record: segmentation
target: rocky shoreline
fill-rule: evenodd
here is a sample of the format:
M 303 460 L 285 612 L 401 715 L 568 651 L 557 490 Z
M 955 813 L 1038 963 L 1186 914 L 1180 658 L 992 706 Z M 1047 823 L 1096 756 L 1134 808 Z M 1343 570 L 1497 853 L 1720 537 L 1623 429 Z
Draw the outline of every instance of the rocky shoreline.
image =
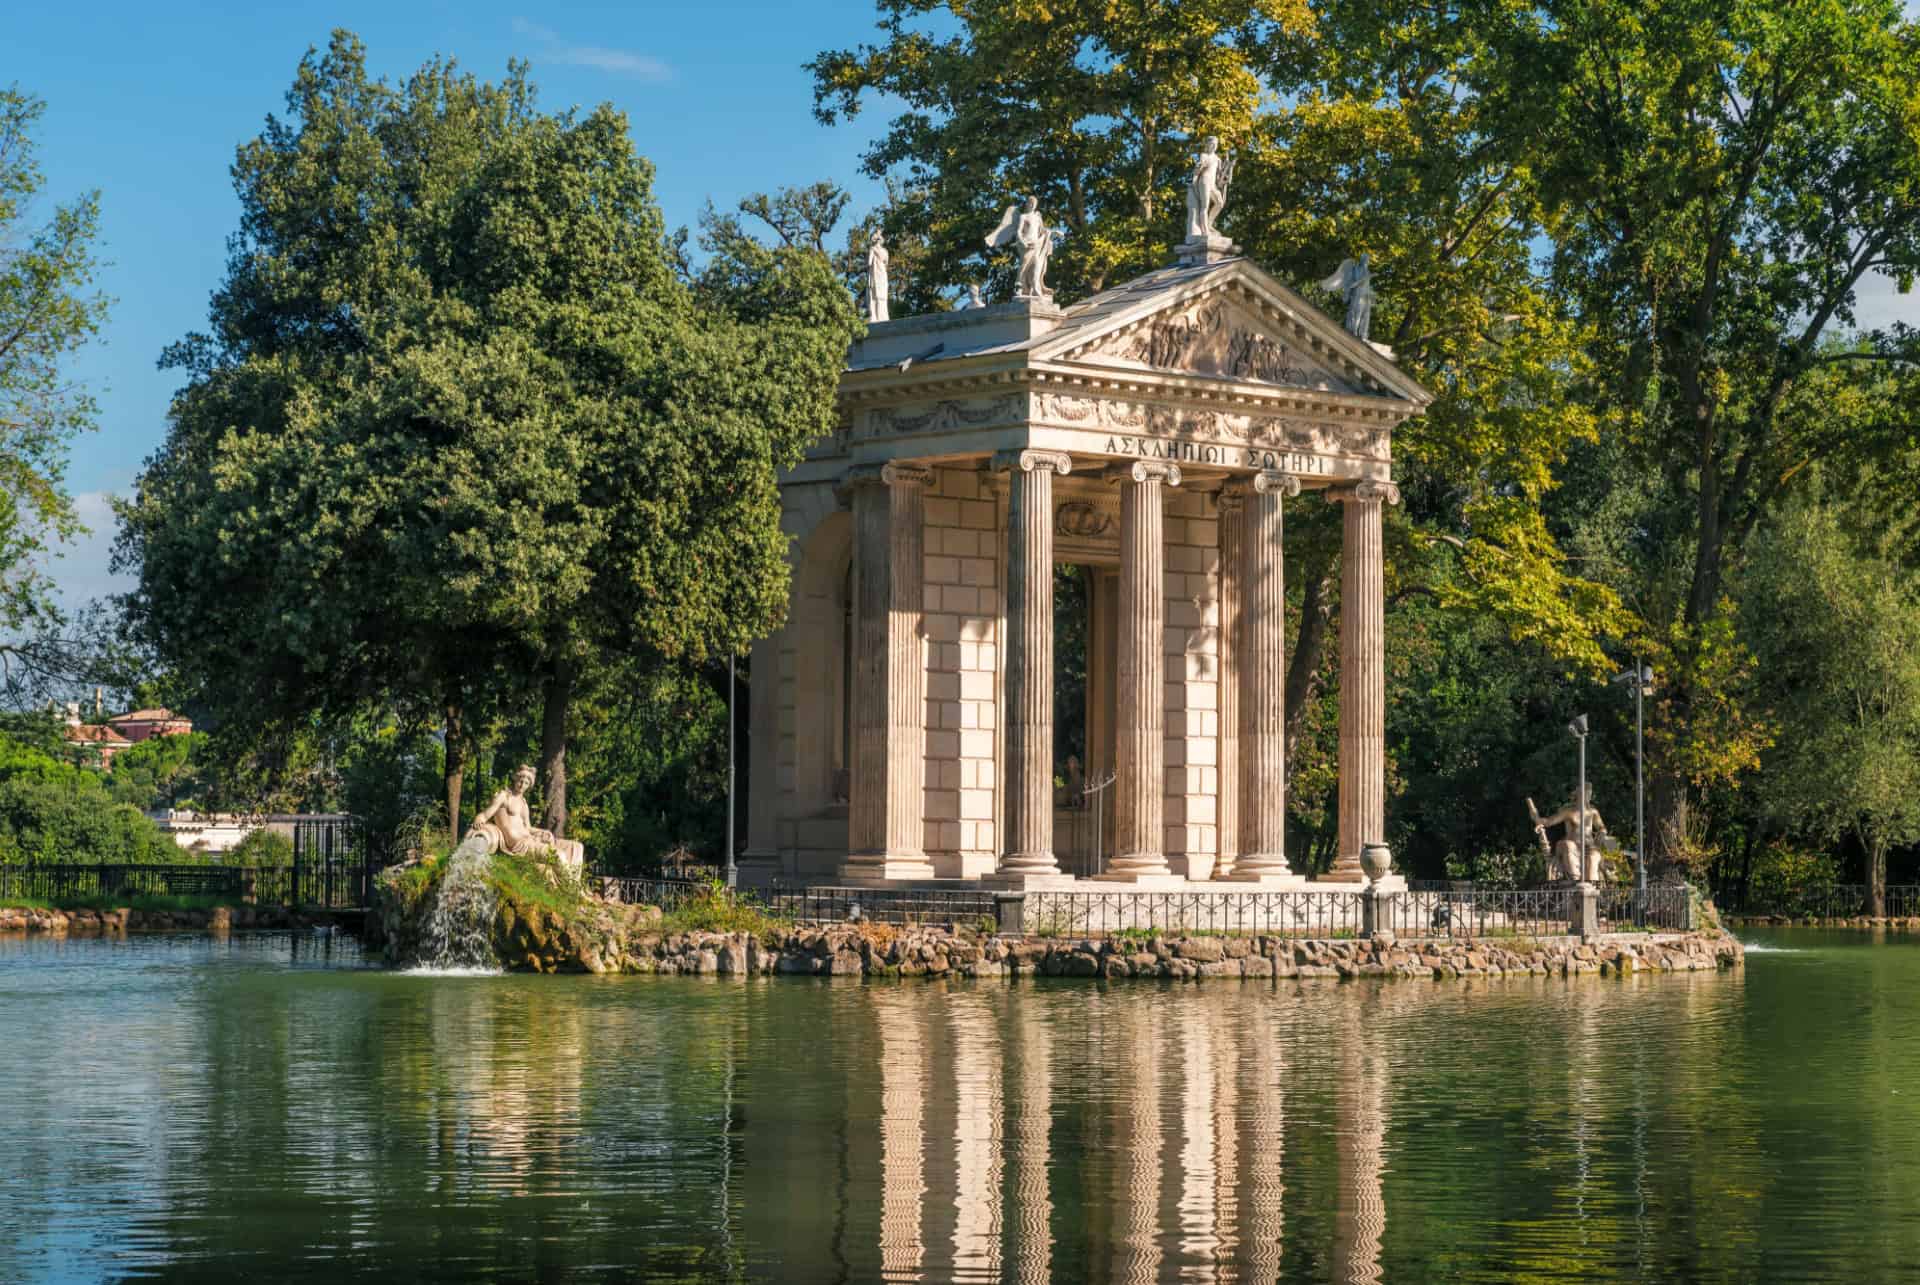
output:
M 1322 979 L 1614 975 L 1658 971 L 1710 971 L 1741 966 L 1745 954 L 1738 940 L 1724 934 L 1623 934 L 1587 943 L 1571 938 L 1504 942 L 1460 940 L 1398 942 L 1388 933 L 1365 940 L 1310 940 L 1257 936 L 1130 937 L 1097 939 L 1009 938 L 930 928 L 892 930 L 880 925 L 838 925 L 774 935 L 699 933 L 636 936 L 616 961 L 600 961 L 604 972 L 752 976 L 967 977 L 1028 976 L 1189 980 L 1217 977 Z
M 1388 933 L 1365 939 L 1306 940 L 1271 936 L 1125 936 L 1076 939 L 987 935 L 952 926 L 899 928 L 869 923 L 786 929 L 764 933 L 658 932 L 659 911 L 646 907 L 609 907 L 587 933 L 535 910 L 518 916 L 504 934 L 510 972 L 741 976 L 956 977 L 979 978 L 1020 976 L 1186 980 L 1221 977 L 1319 979 L 1619 975 L 1641 972 L 1710 971 L 1741 966 L 1745 954 L 1739 942 L 1725 933 L 1621 934 L 1583 943 L 1577 938 L 1397 941 Z M 278 929 L 308 926 L 311 920 L 279 908 L 224 907 L 193 911 L 84 910 L 60 911 L 0 908 L 0 931 L 60 934 Z M 371 917 L 372 946 L 386 935 Z
M 1794 916 L 1769 914 L 1755 915 L 1723 914 L 1723 918 L 1729 926 L 1748 927 L 1804 927 L 1838 929 L 1873 929 L 1920 932 L 1920 917 L 1893 917 L 1847 916 L 1838 917 Z
M 197 931 L 224 932 L 234 930 L 306 928 L 321 920 L 278 907 L 239 906 L 196 910 L 142 910 L 126 907 L 107 909 L 42 909 L 0 906 L 0 933 L 78 934 L 165 931 Z

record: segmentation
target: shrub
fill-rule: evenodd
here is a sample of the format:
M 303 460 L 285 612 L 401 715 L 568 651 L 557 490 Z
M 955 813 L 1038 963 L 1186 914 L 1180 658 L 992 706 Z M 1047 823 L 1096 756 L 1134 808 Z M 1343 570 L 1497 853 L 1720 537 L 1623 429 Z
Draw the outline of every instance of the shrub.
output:
M 256 867 L 290 866 L 293 862 L 294 852 L 292 840 L 282 833 L 264 827 L 250 832 L 225 856 L 226 864 Z

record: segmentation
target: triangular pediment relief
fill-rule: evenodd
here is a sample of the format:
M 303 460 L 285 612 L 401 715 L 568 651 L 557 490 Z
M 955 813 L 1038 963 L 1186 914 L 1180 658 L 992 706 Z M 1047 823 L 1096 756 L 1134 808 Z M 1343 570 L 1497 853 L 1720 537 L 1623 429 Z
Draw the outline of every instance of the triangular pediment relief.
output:
M 1111 293 L 1112 305 L 1094 305 L 1036 346 L 1033 355 L 1042 363 L 1215 379 L 1346 397 L 1379 398 L 1424 407 L 1432 398 L 1381 350 L 1346 333 L 1340 324 L 1245 259 L 1212 266 L 1202 274 L 1167 273 L 1162 287 L 1151 278 Z
M 1297 344 L 1279 336 L 1271 322 L 1229 301 L 1221 291 L 1181 307 L 1164 311 L 1074 354 L 1071 360 L 1092 365 L 1211 377 L 1347 395 L 1365 395 L 1379 392 L 1355 376 L 1339 374 Z

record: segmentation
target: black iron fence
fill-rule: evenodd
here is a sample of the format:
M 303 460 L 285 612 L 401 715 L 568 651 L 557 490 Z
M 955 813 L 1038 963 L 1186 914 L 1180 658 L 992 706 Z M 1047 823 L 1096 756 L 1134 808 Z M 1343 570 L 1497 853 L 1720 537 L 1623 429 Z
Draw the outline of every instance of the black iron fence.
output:
M 1362 894 L 1354 891 L 1181 892 L 1113 890 L 1100 892 L 1037 891 L 1026 894 L 1022 911 L 1023 929 L 1031 935 L 1078 937 L 1132 931 L 1171 933 L 1254 934 L 1308 938 L 1332 938 L 1358 935 L 1363 929 Z
M 1435 937 L 1454 938 L 1524 937 L 1561 936 L 1578 929 L 1578 893 L 1572 888 L 1497 890 L 1455 885 L 1440 889 L 1411 890 L 1377 899 L 1377 927 L 1403 938 Z
M 630 905 L 653 905 L 669 911 L 691 900 L 711 895 L 715 886 L 711 881 L 608 876 L 599 878 L 599 891 L 608 900 Z
M 211 898 L 245 904 L 340 909 L 363 908 L 369 904 L 369 869 L 361 854 L 350 852 L 327 857 L 314 856 L 296 865 L 236 866 L 204 863 L 182 864 L 60 864 L 0 865 L 0 898 L 43 901 L 55 904 L 140 897 Z
M 1686 886 L 1661 885 L 1643 889 L 1604 885 L 1599 890 L 1598 914 L 1603 931 L 1691 931 L 1693 927 L 1692 890 Z
M 1865 917 L 1872 914 L 1870 888 L 1864 884 L 1838 884 L 1794 889 L 1751 889 L 1743 897 L 1728 889 L 1716 895 L 1716 905 L 1729 914 L 1797 918 L 1836 919 Z M 1901 918 L 1920 916 L 1920 885 L 1888 885 L 1884 891 L 1883 914 L 1888 917 Z
M 885 889 L 821 886 L 797 889 L 778 886 L 758 896 L 772 914 L 802 923 L 829 923 L 857 919 L 896 925 L 951 923 L 976 926 L 984 922 L 997 923 L 997 897 L 992 891 L 973 889 Z

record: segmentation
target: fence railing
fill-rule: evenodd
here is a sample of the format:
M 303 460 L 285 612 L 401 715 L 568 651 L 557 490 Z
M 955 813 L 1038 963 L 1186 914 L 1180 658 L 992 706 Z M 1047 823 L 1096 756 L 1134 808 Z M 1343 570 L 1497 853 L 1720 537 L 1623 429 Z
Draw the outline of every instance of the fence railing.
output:
M 0 897 L 54 902 L 139 897 L 208 897 L 248 904 L 339 909 L 363 908 L 369 904 L 368 865 L 360 854 L 350 852 L 331 858 L 313 858 L 291 866 L 233 866 L 213 864 L 60 864 L 0 865 Z
M 1579 893 L 1573 888 L 1497 890 L 1455 886 L 1443 889 L 1422 889 L 1379 898 L 1377 927 L 1403 938 L 1433 938 L 1534 937 L 1564 935 L 1577 926 Z
M 1716 904 L 1726 913 L 1744 915 L 1774 915 L 1795 918 L 1855 918 L 1871 914 L 1870 890 L 1866 884 L 1837 884 L 1824 886 L 1783 890 L 1752 890 L 1743 897 L 1729 891 L 1716 894 Z M 1888 885 L 1884 891 L 1884 915 L 1901 918 L 1920 916 L 1920 885 Z
M 1241 892 L 1170 892 L 1117 890 L 1108 892 L 1040 891 L 1027 893 L 1022 913 L 1025 933 L 1049 936 L 1090 936 L 1127 931 L 1245 934 L 1327 938 L 1358 935 L 1363 929 L 1363 909 L 1359 892 L 1309 891 Z
M 599 880 L 599 889 L 602 897 L 627 905 L 653 905 L 669 911 L 690 900 L 709 895 L 713 886 L 710 881 L 603 876 Z
M 1664 931 L 1689 931 L 1693 930 L 1692 890 L 1685 886 L 1652 886 L 1644 890 L 1604 885 L 1599 890 L 1598 915 L 1604 931 L 1623 931 L 1640 929 Z
M 887 889 L 823 886 L 793 889 L 779 886 L 758 895 L 770 913 L 802 923 L 827 923 L 858 919 L 895 925 L 954 923 L 971 925 L 996 920 L 997 897 L 992 891 L 959 889 Z

